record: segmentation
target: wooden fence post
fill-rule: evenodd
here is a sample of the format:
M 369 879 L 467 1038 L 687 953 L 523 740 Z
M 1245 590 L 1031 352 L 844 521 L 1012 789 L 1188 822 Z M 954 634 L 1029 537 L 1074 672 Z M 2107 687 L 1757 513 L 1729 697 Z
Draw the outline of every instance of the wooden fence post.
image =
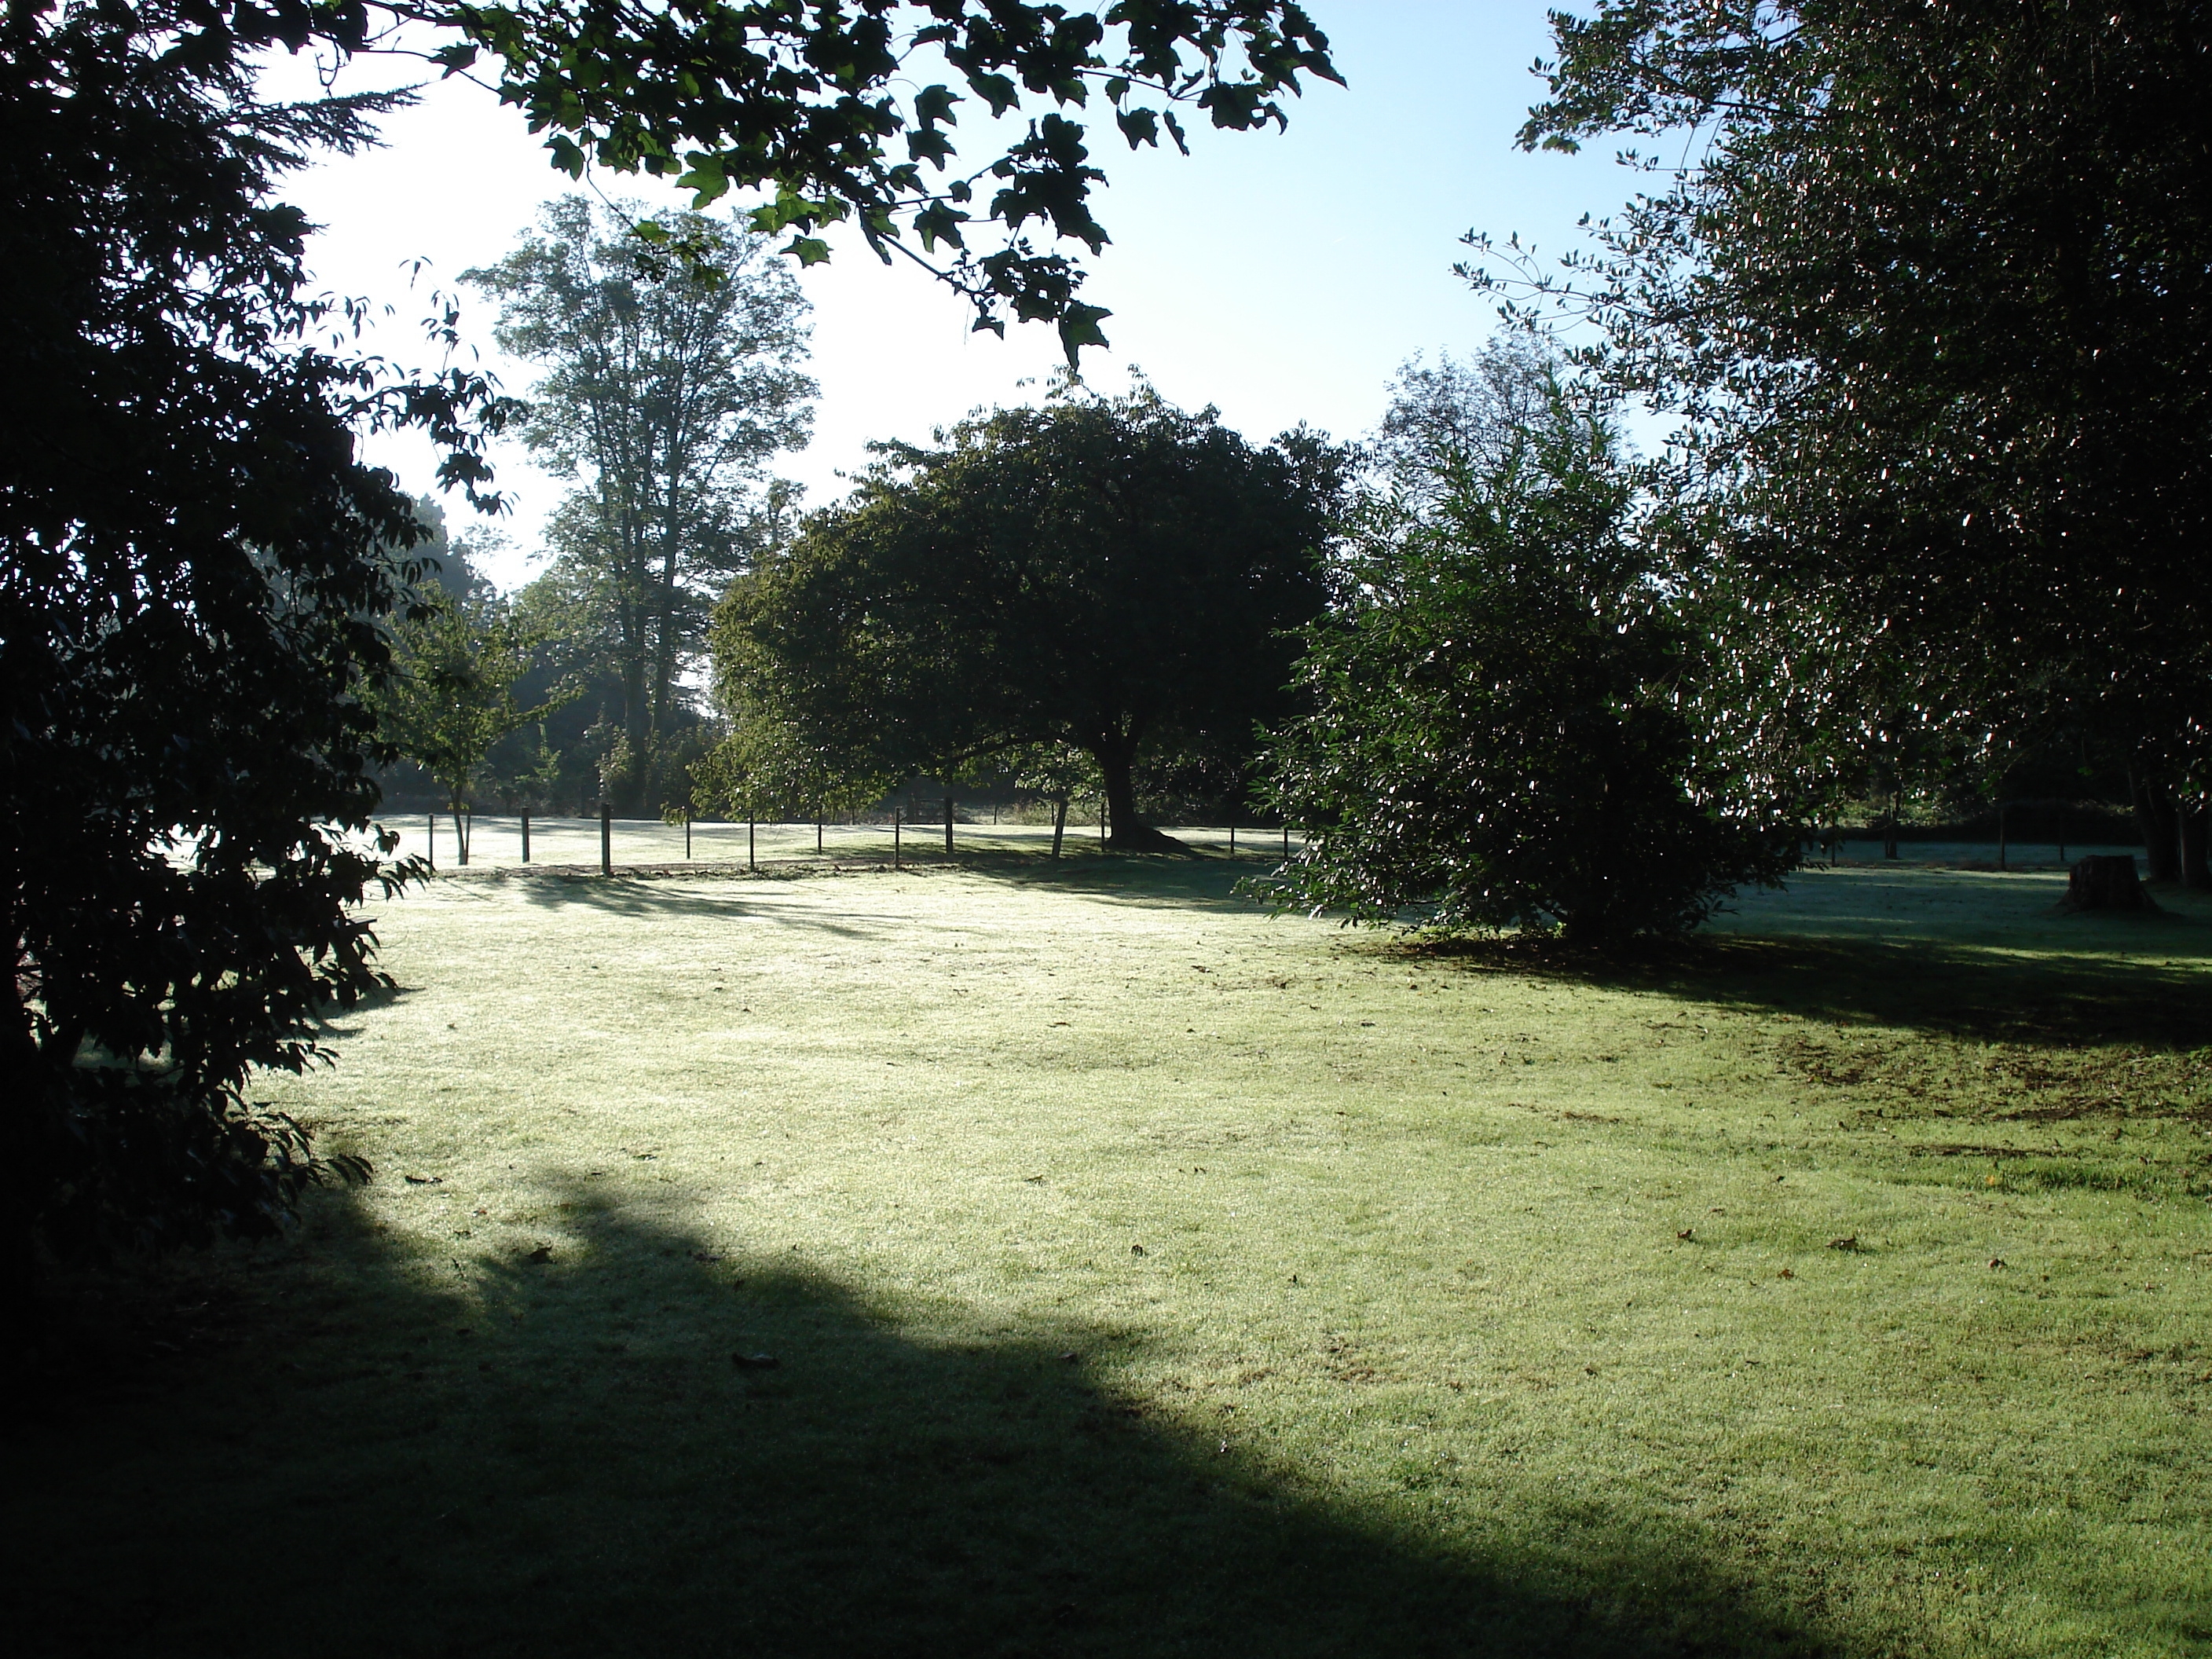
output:
M 1232 857 L 1237 852 L 1237 827 L 1233 817 L 1230 826 L 1229 841 L 1229 853 Z
M 895 807 L 894 822 L 894 870 L 902 868 L 902 811 Z
M 434 847 L 435 812 L 428 815 L 427 824 L 427 858 L 428 868 L 434 872 L 436 869 Z
M 611 833 L 612 817 L 611 803 L 603 800 L 601 804 L 600 820 L 600 866 L 602 875 L 611 875 Z
M 748 871 L 757 871 L 757 819 L 748 817 Z
M 520 861 L 525 864 L 530 863 L 530 815 L 526 811 L 520 813 Z
M 945 799 L 945 849 L 948 857 L 954 853 L 954 799 L 949 793 Z
M 1291 855 L 1291 827 L 1285 819 L 1282 830 L 1283 859 L 1287 861 Z
M 684 824 L 685 841 L 685 857 L 687 862 L 693 859 L 692 841 L 692 820 L 690 812 L 687 810 L 684 817 Z
M 2000 872 L 2005 872 L 2008 867 L 2008 803 L 2001 802 L 1999 807 L 1997 854 L 1997 867 Z
M 1053 831 L 1051 856 L 1055 860 L 1060 857 L 1068 805 L 1068 799 L 1063 795 L 1056 800 Z

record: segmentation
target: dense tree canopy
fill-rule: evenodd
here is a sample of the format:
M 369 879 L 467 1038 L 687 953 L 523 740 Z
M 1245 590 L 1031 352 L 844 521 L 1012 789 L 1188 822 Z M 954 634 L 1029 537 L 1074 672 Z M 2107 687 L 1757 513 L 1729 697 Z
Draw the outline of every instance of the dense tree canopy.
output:
M 1713 512 L 1709 528 L 1785 608 L 1825 611 L 1820 632 L 1865 650 L 1882 694 L 1839 690 L 1869 717 L 1987 733 L 2058 724 L 2118 750 L 2147 783 L 2201 799 L 2212 761 L 2212 568 L 2202 556 L 2212 507 L 2212 16 L 2188 0 L 2033 0 L 1998 7 L 1944 0 L 1605 0 L 1588 19 L 1558 18 L 1559 57 L 1523 143 L 1562 145 L 1621 131 L 1685 160 L 1603 228 L 1595 255 L 1539 296 L 1595 314 L 1608 343 L 1595 357 L 1617 387 L 1650 393 L 1684 414 L 1685 483 Z
M 1319 611 L 1322 559 L 1343 472 L 1343 453 L 1309 434 L 1255 449 L 1206 412 L 1187 414 L 1142 389 L 1120 398 L 1073 395 L 963 422 L 931 450 L 893 445 L 845 504 L 810 519 L 790 550 L 735 587 L 718 614 L 714 651 L 720 696 L 736 725 L 738 750 L 834 757 L 834 771 L 885 777 L 1060 742 L 1089 753 L 1103 773 L 1114 846 L 1141 849 L 1165 843 L 1138 815 L 1133 777 L 1142 753 L 1206 755 L 1235 768 L 1250 753 L 1256 722 L 1284 713 L 1297 628 Z
M 22 1284 L 36 1240 L 80 1249 L 269 1229 L 315 1166 L 294 1125 L 253 1111 L 240 1093 L 252 1067 L 302 1068 L 318 1056 L 307 1018 L 374 985 L 369 921 L 349 908 L 375 881 L 374 725 L 353 690 L 387 659 L 380 619 L 405 601 L 404 550 L 422 533 L 409 498 L 354 458 L 356 431 L 380 422 L 413 422 L 459 445 L 448 477 L 482 481 L 462 424 L 483 390 L 465 378 L 400 383 L 318 345 L 345 320 L 306 286 L 301 216 L 270 199 L 276 179 L 317 148 L 356 148 L 387 99 L 268 109 L 228 53 L 181 53 L 167 15 L 115 8 L 10 11 L 0 82 L 0 870 L 10 994 L 0 1018 L 0 1208 L 9 1283 Z
M 1537 352 L 1494 349 L 1461 368 L 1456 394 L 1413 374 L 1403 377 L 1385 431 L 1395 434 L 1388 487 L 1368 497 L 1336 577 L 1330 614 L 1310 628 L 1300 677 L 1315 707 L 1277 737 L 1271 756 L 1271 793 L 1290 819 L 1310 827 L 1307 848 L 1273 878 L 1281 901 L 1335 909 L 1354 921 L 1411 921 L 1449 931 L 1516 927 L 1600 947 L 1693 928 L 1741 884 L 1776 882 L 1794 860 L 1796 836 L 1771 787 L 1707 708 L 1699 682 L 1705 617 L 1656 562 L 1655 541 L 1634 523 L 1640 483 L 1607 420 L 1570 396 Z

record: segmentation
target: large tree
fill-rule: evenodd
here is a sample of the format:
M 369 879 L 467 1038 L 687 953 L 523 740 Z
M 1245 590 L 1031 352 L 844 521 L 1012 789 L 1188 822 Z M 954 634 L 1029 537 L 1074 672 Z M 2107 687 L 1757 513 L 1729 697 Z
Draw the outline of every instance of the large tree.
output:
M 1282 902 L 1330 908 L 1358 922 L 1409 921 L 1444 930 L 1559 928 L 1571 943 L 1599 946 L 1695 927 L 1739 884 L 1777 882 L 1794 860 L 1796 834 L 1741 734 L 1712 714 L 1700 607 L 1670 580 L 1638 517 L 1642 481 L 1606 414 L 1563 386 L 1539 351 L 1507 348 L 1462 365 L 1455 389 L 1405 374 L 1385 424 L 1389 468 L 1355 516 L 1356 532 L 1334 571 L 1334 604 L 1311 629 L 1299 673 L 1313 710 L 1278 734 L 1270 754 L 1270 792 L 1288 818 L 1310 827 L 1306 848 L 1273 878 Z
M 930 449 L 892 444 L 846 503 L 811 518 L 789 551 L 734 587 L 718 614 L 714 648 L 719 692 L 740 743 L 838 756 L 846 771 L 885 775 L 959 765 L 1042 743 L 1064 743 L 1091 755 L 1103 775 L 1114 847 L 1140 851 L 1172 844 L 1139 816 L 1133 780 L 1142 754 L 1207 755 L 1237 766 L 1250 754 L 1258 722 L 1288 713 L 1284 690 L 1296 652 L 1288 633 L 1318 613 L 1322 563 L 1346 464 L 1343 453 L 1309 433 L 1257 448 L 1220 424 L 1211 410 L 1188 414 L 1143 387 L 1119 398 L 1073 394 L 962 422 Z M 750 728 L 799 734 L 772 743 L 747 737 Z
M 699 650 L 711 601 L 743 568 L 766 466 L 779 452 L 805 444 L 814 383 L 803 374 L 805 305 L 785 263 L 774 259 L 762 238 L 702 215 L 672 216 L 666 227 L 681 253 L 631 234 L 641 209 L 603 209 L 572 195 L 544 210 L 542 231 L 492 267 L 465 273 L 465 279 L 500 300 L 499 341 L 508 351 L 544 366 L 523 434 L 558 475 L 582 481 L 554 516 L 548 539 L 598 617 L 620 694 L 619 725 L 632 765 L 619 804 L 629 813 L 658 811 L 662 779 L 655 762 L 677 723 L 683 676 Z
M 322 345 L 345 319 L 307 284 L 302 216 L 272 200 L 277 179 L 319 149 L 358 148 L 388 98 L 270 109 L 228 49 L 200 50 L 174 13 L 113 7 L 9 10 L 0 83 L 0 884 L 9 991 L 0 1023 L 0 1278 L 11 1291 L 27 1283 L 37 1245 L 83 1251 L 270 1230 L 302 1184 L 320 1174 L 296 1125 L 252 1109 L 242 1091 L 254 1067 L 305 1068 L 319 1056 L 309 1017 L 375 985 L 369 921 L 355 908 L 384 869 L 370 832 L 374 723 L 356 694 L 388 660 L 383 621 L 409 602 L 408 550 L 423 528 L 390 477 L 356 460 L 356 433 L 380 422 L 416 422 L 457 446 L 448 477 L 476 484 L 485 476 L 460 425 L 483 391 L 467 379 L 400 383 Z
M 1962 732 L 2094 732 L 2130 761 L 2154 795 L 2186 797 L 2200 847 L 2212 703 L 2212 18 L 2190 0 L 2030 0 L 1999 6 L 1938 0 L 1605 0 L 1587 20 L 1556 15 L 1559 54 L 1522 142 L 1561 147 L 1619 132 L 1680 161 L 1607 224 L 1581 270 L 1542 284 L 1605 325 L 1601 366 L 1618 387 L 1654 396 L 1682 414 L 1685 483 L 1713 512 L 1711 526 L 1778 609 L 1825 611 L 1830 631 L 1857 640 L 1889 694 L 1861 702 Z

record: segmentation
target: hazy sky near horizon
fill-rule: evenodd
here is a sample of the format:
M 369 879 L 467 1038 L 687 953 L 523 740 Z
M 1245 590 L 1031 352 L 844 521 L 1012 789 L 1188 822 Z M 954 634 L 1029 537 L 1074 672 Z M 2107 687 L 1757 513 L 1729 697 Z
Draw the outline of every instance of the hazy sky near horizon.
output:
M 1548 258 L 1577 242 L 1577 221 L 1616 209 L 1637 183 L 1606 154 L 1522 154 L 1511 141 L 1543 83 L 1528 71 L 1551 42 L 1542 0 L 1308 0 L 1349 87 L 1312 82 L 1291 106 L 1288 132 L 1192 131 L 1192 155 L 1127 149 L 1108 118 L 1092 112 L 1093 161 L 1109 177 L 1094 209 L 1114 241 L 1090 266 L 1086 299 L 1109 307 L 1109 350 L 1085 354 L 1085 379 L 1111 392 L 1139 368 L 1166 397 L 1186 406 L 1218 405 L 1226 422 L 1259 441 L 1303 422 L 1346 439 L 1361 435 L 1380 418 L 1393 372 L 1415 353 L 1474 349 L 1497 325 L 1493 307 L 1451 274 L 1463 232 L 1518 233 Z M 556 171 L 518 113 L 471 82 L 428 85 L 420 106 L 384 121 L 385 148 L 357 158 L 333 158 L 291 179 L 284 194 L 323 227 L 310 252 L 318 283 L 391 308 L 372 345 L 410 367 L 437 366 L 416 327 L 428 288 L 457 289 L 462 270 L 498 259 L 531 225 L 544 202 L 580 187 Z M 821 386 L 811 444 L 778 464 L 817 506 L 837 498 L 873 439 L 919 440 L 976 408 L 1034 398 L 1060 357 L 1050 328 L 1010 324 L 1007 340 L 971 332 L 963 303 L 908 263 L 886 269 L 854 240 L 834 238 L 836 258 L 800 276 L 813 309 L 813 372 Z M 488 572 L 507 586 L 532 574 L 538 526 L 567 486 L 539 471 L 519 444 L 505 444 L 495 458 L 516 511 L 500 527 L 514 543 Z M 463 334 L 508 390 L 526 395 L 534 371 L 497 353 L 490 303 L 464 288 Z M 433 454 L 419 440 L 385 440 L 370 453 L 417 491 L 428 488 Z M 409 64 L 369 58 L 349 69 L 340 90 L 406 83 Z M 592 183 L 606 195 L 689 204 L 647 179 L 599 175 Z M 306 88 L 301 66 L 279 63 L 270 73 L 273 93 Z M 988 135 L 975 133 L 962 157 L 984 156 Z

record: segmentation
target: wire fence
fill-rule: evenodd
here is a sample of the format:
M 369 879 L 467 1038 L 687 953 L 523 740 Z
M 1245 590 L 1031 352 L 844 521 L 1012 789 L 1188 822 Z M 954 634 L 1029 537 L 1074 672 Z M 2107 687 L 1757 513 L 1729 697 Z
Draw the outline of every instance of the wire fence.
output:
M 2065 867 L 2086 856 L 2132 854 L 2141 857 L 2143 848 L 2137 845 L 2043 842 L 1922 842 L 1899 840 L 1895 859 L 1887 857 L 1882 839 L 1854 836 L 1832 842 L 1808 842 L 1807 855 L 1809 860 L 1825 862 L 1832 857 L 1838 863 L 1947 866 L 1985 865 L 2013 870 Z
M 1053 826 L 892 818 L 863 822 L 703 821 L 672 824 L 659 820 L 529 815 L 475 815 L 466 820 L 467 856 L 461 856 L 462 826 L 450 813 L 398 815 L 381 819 L 381 827 L 399 836 L 399 856 L 427 856 L 435 869 L 538 867 L 572 872 L 684 866 L 752 868 L 806 863 L 927 864 L 990 854 L 1050 855 L 1054 842 Z M 1285 858 L 1304 842 L 1304 832 L 1276 827 L 1197 825 L 1162 828 L 1194 850 L 1259 858 Z M 1097 823 L 1068 823 L 1060 846 L 1065 857 L 1094 856 L 1107 849 Z
M 1050 824 L 989 823 L 896 817 L 861 821 L 696 821 L 672 824 L 656 819 L 525 815 L 475 815 L 466 819 L 467 854 L 461 854 L 462 823 L 443 813 L 393 816 L 381 824 L 398 835 L 401 856 L 425 855 L 435 869 L 538 867 L 567 872 L 684 866 L 754 868 L 807 863 L 930 864 L 962 857 L 1050 854 L 1054 836 Z M 1900 842 L 1892 860 L 1880 839 L 1855 837 L 1806 843 L 1806 859 L 1814 863 L 1983 866 L 2015 870 L 2063 867 L 2085 856 L 2139 852 L 2125 845 L 2044 842 Z M 1278 826 L 1186 824 L 1158 827 L 1194 850 L 1261 859 L 1285 859 L 1306 844 L 1306 831 Z M 1079 858 L 1110 851 L 1097 822 L 1067 823 L 1060 850 Z

